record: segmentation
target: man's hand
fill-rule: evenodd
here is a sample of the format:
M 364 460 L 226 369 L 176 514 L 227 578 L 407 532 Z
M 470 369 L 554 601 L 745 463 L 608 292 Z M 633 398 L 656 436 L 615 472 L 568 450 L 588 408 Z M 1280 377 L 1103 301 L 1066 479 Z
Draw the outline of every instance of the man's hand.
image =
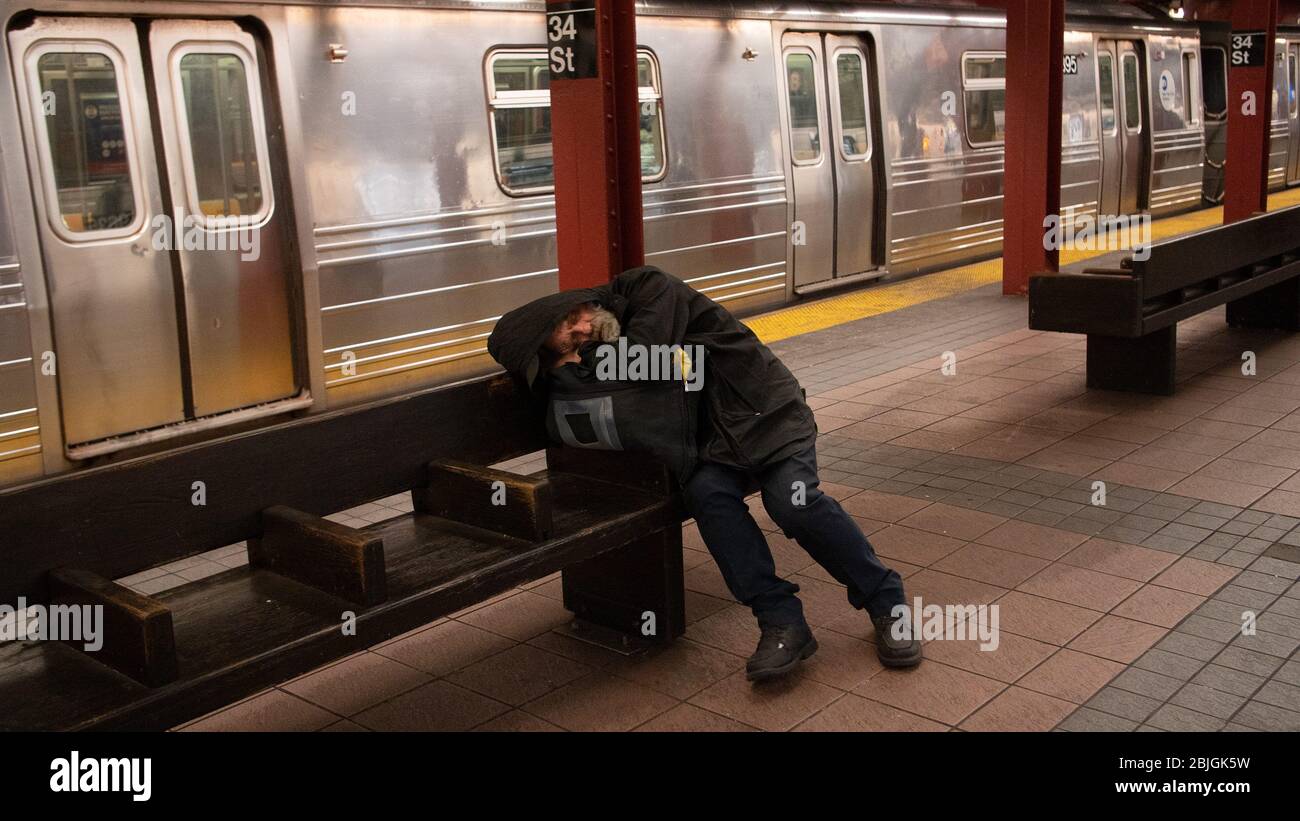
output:
M 580 362 L 581 358 L 576 349 L 570 349 L 565 353 L 559 354 L 550 366 L 551 370 L 555 370 L 569 363 Z
M 584 303 L 575 307 L 565 318 L 560 321 L 544 344 L 546 349 L 562 357 L 561 365 L 565 361 L 576 361 L 576 350 L 583 344 L 592 338 L 593 332 L 592 320 L 595 316 L 595 305 L 591 303 Z M 572 355 L 572 359 L 567 358 Z

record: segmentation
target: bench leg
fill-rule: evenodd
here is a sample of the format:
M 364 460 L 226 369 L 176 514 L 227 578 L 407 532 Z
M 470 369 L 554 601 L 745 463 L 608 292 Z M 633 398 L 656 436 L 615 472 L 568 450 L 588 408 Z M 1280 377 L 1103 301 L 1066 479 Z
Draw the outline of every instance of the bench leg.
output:
M 685 604 L 681 528 L 675 527 L 643 537 L 623 547 L 570 566 L 562 572 L 563 605 L 581 620 L 621 633 L 629 644 L 668 643 L 685 633 Z
M 1089 334 L 1087 338 L 1086 372 L 1088 388 L 1170 395 L 1174 393 L 1176 350 L 1176 325 L 1171 325 L 1141 337 L 1131 338 L 1108 337 Z
M 51 606 L 60 607 L 61 620 L 70 613 L 96 612 L 66 609 L 87 607 L 99 608 L 97 647 L 91 646 L 92 637 L 81 635 L 68 643 L 100 662 L 150 687 L 157 687 L 176 681 L 178 674 L 178 660 L 176 652 L 172 612 L 165 604 L 91 572 L 72 568 L 58 568 L 49 572 Z
M 247 540 L 249 564 L 253 567 L 261 567 L 286 577 L 363 606 L 376 605 L 386 600 L 386 573 L 382 538 L 285 506 L 275 506 L 262 512 L 262 533 Z
M 1228 302 L 1226 306 L 1227 324 L 1232 327 L 1265 328 L 1275 328 L 1293 331 L 1300 330 L 1300 278 L 1293 278 L 1268 287 L 1237 300 Z

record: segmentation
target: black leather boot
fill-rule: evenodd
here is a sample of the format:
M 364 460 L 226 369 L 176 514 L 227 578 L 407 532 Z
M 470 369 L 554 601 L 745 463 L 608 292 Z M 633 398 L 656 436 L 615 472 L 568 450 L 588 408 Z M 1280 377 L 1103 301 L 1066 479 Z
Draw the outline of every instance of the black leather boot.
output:
M 792 671 L 802 659 L 810 657 L 819 647 L 806 623 L 790 625 L 780 625 L 764 628 L 755 652 L 748 660 L 746 667 L 746 678 L 751 681 L 764 680 L 780 677 Z
M 919 664 L 922 658 L 921 641 L 911 636 L 910 624 L 902 631 L 905 638 L 899 638 L 894 635 L 894 624 L 900 619 L 892 615 L 872 619 L 876 634 L 877 659 L 886 667 L 899 668 L 913 667 Z

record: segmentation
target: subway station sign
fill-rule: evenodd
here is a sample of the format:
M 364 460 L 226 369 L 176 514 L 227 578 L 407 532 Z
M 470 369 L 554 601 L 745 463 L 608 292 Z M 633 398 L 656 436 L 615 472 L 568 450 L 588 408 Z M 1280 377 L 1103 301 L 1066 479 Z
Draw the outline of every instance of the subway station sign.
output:
M 1266 65 L 1266 58 L 1265 51 L 1267 43 L 1267 32 L 1262 31 L 1234 31 L 1231 35 L 1231 47 L 1230 66 L 1235 67 L 1258 67 Z
M 547 45 L 551 80 L 595 78 L 599 76 L 598 55 L 596 37 L 596 14 L 593 0 L 581 0 L 547 6 Z

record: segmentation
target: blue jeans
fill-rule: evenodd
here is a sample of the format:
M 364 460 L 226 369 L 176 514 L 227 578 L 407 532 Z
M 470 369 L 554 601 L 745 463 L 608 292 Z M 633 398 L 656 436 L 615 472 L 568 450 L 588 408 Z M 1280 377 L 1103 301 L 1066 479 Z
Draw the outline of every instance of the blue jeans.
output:
M 754 479 L 759 483 L 763 505 L 775 523 L 833 577 L 847 588 L 848 601 L 855 609 L 865 609 L 874 617 L 888 615 L 894 606 L 906 602 L 900 574 L 882 564 L 863 532 L 837 501 L 820 491 L 814 447 L 753 473 L 715 463 L 703 462 L 684 487 L 684 499 L 733 596 L 752 610 L 762 627 L 804 623 L 802 606 L 795 594 L 800 587 L 777 576 L 774 560 L 764 534 L 750 514 L 744 498 Z

